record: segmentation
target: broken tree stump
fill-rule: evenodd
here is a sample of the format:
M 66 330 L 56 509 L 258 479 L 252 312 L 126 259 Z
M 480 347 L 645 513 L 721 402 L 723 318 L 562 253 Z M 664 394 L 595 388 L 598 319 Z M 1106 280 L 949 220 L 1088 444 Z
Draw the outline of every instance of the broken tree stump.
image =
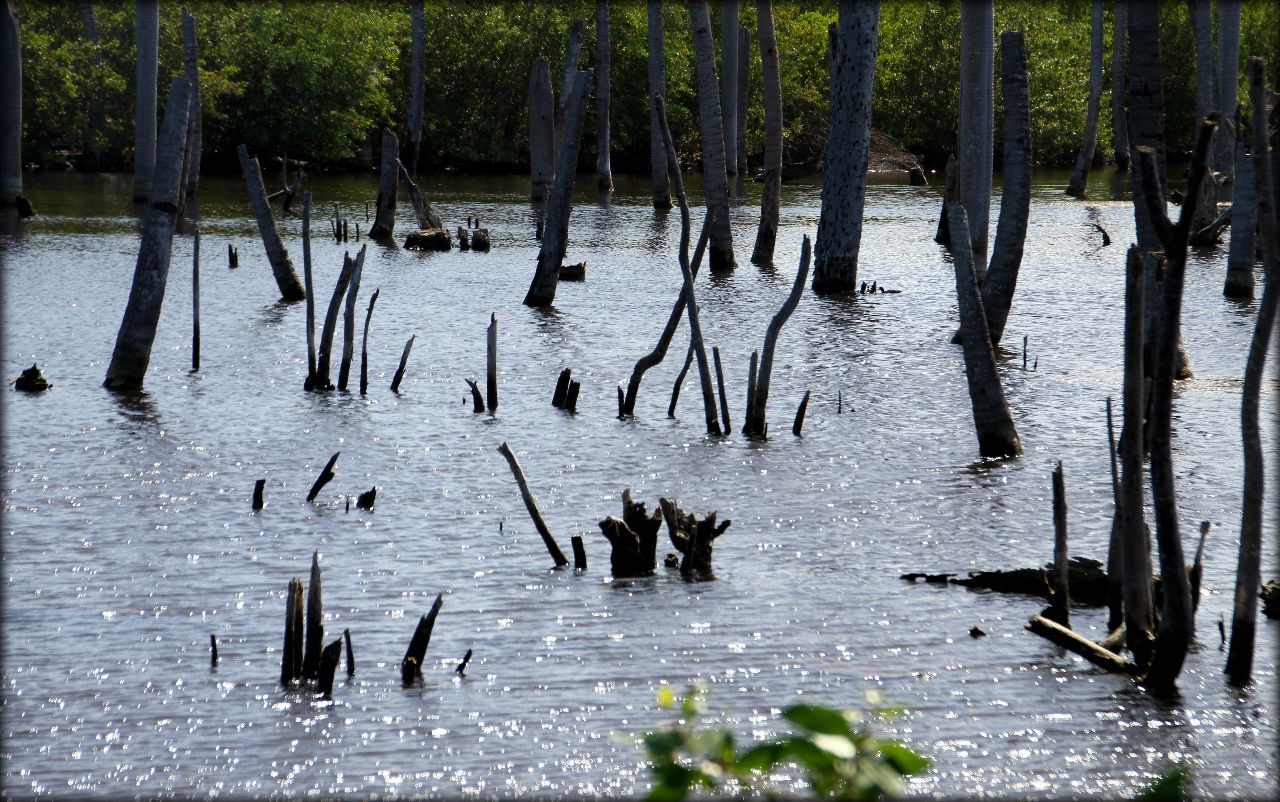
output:
M 713 578 L 711 562 L 713 541 L 730 526 L 731 521 L 726 520 L 717 525 L 716 521 L 717 513 L 713 511 L 700 518 L 685 512 L 672 500 L 661 498 L 660 504 L 663 517 L 667 524 L 672 543 L 681 554 L 680 573 L 684 578 L 694 578 L 696 574 L 704 578 Z
M 530 491 L 518 461 L 505 441 L 497 448 L 507 461 L 518 485 L 526 508 L 555 563 L 556 569 L 570 564 L 559 548 L 544 520 Z
M 366 395 L 368 388 L 368 357 L 367 346 L 371 317 L 381 289 L 375 289 L 370 298 L 363 329 L 361 356 L 360 381 L 360 395 Z
M 391 391 L 395 393 L 399 393 L 399 387 L 403 378 L 407 363 L 408 358 L 414 342 L 416 335 L 412 335 L 405 344 L 400 360 L 399 365 L 393 377 L 393 381 L 391 387 Z
M 564 408 L 567 396 L 568 388 L 571 381 L 571 368 L 564 368 L 560 374 L 553 394 L 552 405 L 556 408 Z
M 408 250 L 417 250 L 442 252 L 452 250 L 452 239 L 448 231 L 443 228 L 432 228 L 413 231 L 408 234 L 404 243 L 404 248 Z
M 473 413 L 484 413 L 484 404 L 483 397 L 476 381 L 469 379 L 465 379 L 471 391 L 473 404 Z
M 32 393 L 42 392 L 51 388 L 51 384 L 47 381 L 35 363 L 30 368 L 25 370 L 12 382 L 16 390 Z
M 340 661 L 342 652 L 343 640 L 339 638 L 323 648 L 317 670 L 318 691 L 327 699 L 331 698 L 337 665 Z
M 350 368 L 354 353 L 355 312 L 356 300 L 358 295 L 364 259 L 358 256 L 356 267 L 352 274 L 345 295 L 345 304 L 343 318 L 343 347 L 340 362 L 338 387 L 340 391 L 346 392 L 350 373 Z
M 411 686 L 415 680 L 422 677 L 422 670 L 431 635 L 438 615 L 442 605 L 442 594 L 438 594 L 428 614 L 421 617 L 416 628 L 401 664 L 401 677 L 404 685 Z
M 497 350 L 497 342 L 498 324 L 495 313 L 491 313 L 491 320 L 487 330 L 486 377 L 486 408 L 491 413 L 496 413 L 498 405 Z
M 587 571 L 587 561 L 584 542 L 581 535 L 573 535 L 571 538 L 571 544 L 574 557 L 574 571 Z
M 333 389 L 330 377 L 331 355 L 338 314 L 342 306 L 343 298 L 347 291 L 358 265 L 362 265 L 366 250 L 363 246 L 356 260 L 352 259 L 348 253 L 344 253 L 343 263 L 330 300 L 322 329 L 315 374 L 310 389 L 318 391 L 325 391 Z
M 678 374 L 673 386 L 672 395 L 668 410 L 668 418 L 675 418 L 675 411 L 679 396 L 682 384 L 689 370 L 694 358 L 694 350 L 691 345 L 687 352 L 686 359 L 682 368 Z
M 1065 483 L 1061 460 L 1054 469 L 1052 480 L 1053 499 L 1054 547 L 1054 566 L 1053 579 L 1050 595 L 1050 606 L 1047 611 L 1048 617 L 1065 627 L 1070 628 L 1069 602 L 1070 604 L 1067 528 L 1067 507 L 1065 497 Z
M 473 651 L 472 649 L 468 649 L 459 665 L 455 669 L 455 674 L 459 677 L 465 677 L 465 671 L 472 657 Z
M 467 251 L 471 249 L 470 236 L 467 230 L 460 226 L 456 228 L 456 233 L 459 249 L 463 251 Z
M 586 280 L 587 262 L 583 261 L 578 263 L 562 265 L 560 269 L 559 278 L 560 281 L 568 281 L 581 282 Z
M 263 495 L 266 479 L 260 479 L 255 482 L 253 494 L 252 507 L 254 511 L 260 511 L 264 506 L 264 500 Z
M 355 672 L 355 664 L 352 643 L 349 629 L 344 629 L 343 636 L 345 642 L 346 654 L 346 673 L 348 677 L 354 676 Z
M 302 675 L 304 679 L 314 679 L 318 677 L 324 635 L 321 573 L 318 563 L 318 551 L 313 551 L 313 557 L 311 566 L 306 608 L 306 626 Z
M 491 247 L 491 242 L 488 230 L 487 228 L 476 228 L 471 233 L 471 249 L 477 252 L 486 253 L 490 251 Z M 582 265 L 585 272 L 585 261 Z
M 379 190 L 375 206 L 376 210 L 374 222 L 369 232 L 369 238 L 376 240 L 388 240 L 393 236 L 397 201 L 397 168 L 399 148 L 398 139 L 391 130 L 385 128 L 382 137 L 382 146 L 380 162 L 380 179 Z
M 810 390 L 806 390 L 805 394 L 799 404 L 793 425 L 793 434 L 798 437 L 801 436 L 804 420 L 810 396 Z
M 1044 580 L 1045 572 L 1054 569 L 1054 565 L 1050 563 L 1041 568 L 1031 568 L 970 572 L 967 578 L 950 579 L 950 583 L 973 588 L 1030 595 L 1047 598 L 1049 590 Z M 1074 602 L 1091 606 L 1106 606 L 1109 602 L 1110 587 L 1108 578 L 1101 561 L 1074 555 L 1067 561 L 1068 581 Z
M 367 491 L 358 495 L 356 503 L 357 509 L 372 510 L 375 504 L 377 492 L 375 487 Z
M 295 578 L 290 580 L 286 596 L 286 618 L 280 678 L 282 686 L 287 687 L 302 676 L 303 636 L 303 585 L 300 579 Z
M 656 548 L 657 536 L 662 524 L 662 510 L 655 510 L 652 515 L 648 514 L 645 504 L 634 502 L 627 487 L 622 493 L 623 518 L 611 516 L 599 522 L 599 526 L 611 546 L 611 574 L 616 578 L 648 576 L 656 570 Z
M 333 469 L 341 452 L 336 452 L 329 460 L 311 488 L 307 497 L 307 502 L 312 502 L 324 486 L 336 476 Z

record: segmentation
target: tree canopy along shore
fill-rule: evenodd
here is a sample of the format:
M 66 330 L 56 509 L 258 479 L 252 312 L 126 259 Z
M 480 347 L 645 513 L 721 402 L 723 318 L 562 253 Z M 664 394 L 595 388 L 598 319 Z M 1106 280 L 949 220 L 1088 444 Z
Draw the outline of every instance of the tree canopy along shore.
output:
M 237 173 L 236 147 L 243 142 L 254 152 L 282 153 L 315 167 L 356 168 L 369 163 L 387 126 L 410 142 L 405 110 L 411 108 L 412 15 L 409 3 L 278 2 L 229 3 L 195 0 L 185 5 L 199 22 L 204 171 Z M 533 60 L 547 57 L 553 77 L 563 74 L 566 38 L 574 19 L 586 19 L 580 67 L 590 67 L 594 51 L 596 1 L 489 0 L 475 3 L 426 1 L 425 93 L 418 172 L 451 169 L 467 172 L 523 170 L 529 161 L 526 85 Z M 126 170 L 134 152 L 135 12 L 132 4 L 102 3 L 72 5 L 41 0 L 14 0 L 23 33 L 24 161 L 40 168 Z M 874 125 L 937 170 L 956 149 L 960 31 L 960 3 L 885 2 L 881 10 L 873 102 Z M 1076 159 L 1089 91 L 1091 0 L 996 3 L 994 29 L 1024 31 L 1030 72 L 1032 137 L 1038 166 L 1069 166 Z M 829 100 L 828 27 L 837 17 L 836 2 L 780 2 L 773 4 L 784 110 L 784 164 L 816 163 L 825 152 Z M 646 3 L 615 0 L 610 10 L 612 171 L 643 175 L 650 161 Z M 686 3 L 662 4 L 668 118 L 683 165 L 701 157 L 693 47 Z M 1195 45 L 1186 2 L 1165 2 L 1160 7 L 1167 120 L 1191 120 L 1195 109 Z M 1244 0 L 1238 52 L 1267 58 L 1269 86 L 1280 76 L 1280 7 L 1264 0 Z M 160 4 L 158 99 L 163 108 L 165 87 L 184 70 L 181 3 Z M 764 145 L 761 61 L 750 58 L 745 143 L 750 174 L 760 168 Z M 1169 125 L 1168 152 L 1179 162 L 1192 148 L 1192 125 Z M 1098 120 L 1098 156 L 1111 159 L 1112 114 L 1104 109 Z M 597 161 L 594 113 L 580 158 L 586 171 Z M 1107 53 L 1112 47 L 1113 4 L 1107 3 L 1104 31 Z M 759 42 L 756 14 L 743 12 L 739 23 Z M 721 14 L 712 13 L 712 27 L 719 52 Z M 1002 149 L 997 129 L 997 168 Z M 1104 85 L 1111 86 L 1110 59 Z

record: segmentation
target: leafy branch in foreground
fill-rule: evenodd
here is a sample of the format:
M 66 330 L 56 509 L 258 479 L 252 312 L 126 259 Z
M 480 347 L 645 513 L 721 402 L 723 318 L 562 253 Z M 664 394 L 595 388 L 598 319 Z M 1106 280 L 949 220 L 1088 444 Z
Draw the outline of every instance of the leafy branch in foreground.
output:
M 901 796 L 905 789 L 902 778 L 926 770 L 930 761 L 899 742 L 879 738 L 865 725 L 861 712 L 801 704 L 788 707 L 781 714 L 800 732 L 738 750 L 732 732 L 725 728 L 697 728 L 697 721 L 704 709 L 704 688 L 694 687 L 680 701 L 680 719 L 668 727 L 645 735 L 643 741 L 652 766 L 653 784 L 647 798 L 654 800 L 682 800 L 698 786 L 712 792 L 727 790 L 768 790 L 767 783 L 770 772 L 781 765 L 798 765 L 806 771 L 809 784 L 819 798 L 859 801 Z M 675 708 L 676 698 L 668 685 L 659 691 L 659 705 L 665 709 Z M 891 718 L 897 711 L 875 706 L 871 715 L 883 719 Z

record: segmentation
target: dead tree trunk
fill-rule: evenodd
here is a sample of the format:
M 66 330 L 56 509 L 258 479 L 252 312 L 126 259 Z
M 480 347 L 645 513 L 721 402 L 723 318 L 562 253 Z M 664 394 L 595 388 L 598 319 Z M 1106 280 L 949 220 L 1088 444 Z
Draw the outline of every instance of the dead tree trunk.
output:
M 762 74 L 762 87 L 765 116 L 764 126 L 763 183 L 760 220 L 751 262 L 758 265 L 772 265 L 780 211 L 782 161 L 783 119 L 778 47 L 772 8 L 772 0 L 757 0 L 757 24 L 760 47 Z
M 1215 83 L 1216 68 L 1213 43 L 1213 9 L 1210 3 L 1199 0 L 1187 0 L 1187 8 L 1193 36 L 1196 63 L 1195 96 L 1195 129 L 1199 127 L 1200 121 L 1211 113 L 1220 109 L 1217 103 Z M 1189 196 L 1183 202 L 1190 205 L 1195 213 L 1192 219 L 1192 244 L 1209 245 L 1216 243 L 1216 236 L 1212 234 L 1206 239 L 1198 239 L 1195 234 L 1210 225 L 1218 217 L 1217 206 L 1218 197 L 1217 184 L 1213 176 L 1214 162 L 1214 149 L 1212 145 L 1206 156 L 1206 167 L 1209 171 L 1207 178 L 1200 183 L 1201 190 L 1195 197 Z
M 238 147 L 240 164 L 245 178 L 250 201 L 276 282 L 284 302 L 305 300 L 306 293 L 281 239 L 267 195 L 257 157 L 250 158 L 245 144 Z
M 172 252 L 172 243 L 181 196 L 181 175 L 188 123 L 190 92 L 185 78 L 173 78 L 166 108 L 159 158 L 143 228 L 132 285 L 104 383 L 108 389 L 139 389 L 148 367 L 165 293 Z
M 305 640 L 302 675 L 304 679 L 316 679 L 319 675 L 320 659 L 324 644 L 323 610 L 321 572 L 318 563 L 318 552 L 314 551 L 307 594 Z
M 1248 64 L 1253 130 L 1252 142 L 1256 161 L 1254 188 L 1262 244 L 1265 281 L 1244 374 L 1241 414 L 1244 467 L 1241 529 L 1231 635 L 1226 671 L 1233 684 L 1245 684 L 1251 679 L 1261 569 L 1264 487 L 1264 460 L 1259 420 L 1260 395 L 1265 361 L 1280 298 L 1280 244 L 1277 240 L 1277 211 L 1273 203 L 1271 165 L 1268 153 L 1265 119 L 1266 89 L 1264 83 L 1265 61 L 1253 56 Z
M 330 369 L 333 337 L 336 331 L 337 317 L 342 307 L 342 302 L 355 272 L 362 268 L 367 245 L 363 245 L 356 259 L 352 259 L 348 254 L 344 254 L 343 266 L 339 274 L 328 308 L 322 330 L 317 362 L 317 370 L 312 389 L 321 391 L 334 389 L 330 379 Z
M 397 200 L 397 172 L 396 165 L 399 149 L 397 137 L 388 129 L 383 131 L 380 167 L 380 184 L 376 204 L 375 220 L 369 232 L 369 239 L 386 241 L 392 238 L 394 229 Z
M 719 86 L 716 70 L 715 47 L 706 0 L 689 0 L 689 9 L 693 38 L 707 208 L 715 213 L 709 244 L 709 268 L 713 273 L 736 269 L 729 209 L 729 190 L 727 174 L 724 120 L 720 103 Z
M 306 500 L 309 503 L 313 501 L 326 484 L 332 480 L 336 475 L 334 468 L 338 459 L 340 456 L 340 452 L 335 452 L 328 461 L 309 490 Z
M 969 223 L 968 235 L 973 249 L 973 266 L 978 283 L 984 282 L 988 248 L 988 227 L 993 165 L 994 89 L 994 15 L 993 0 L 975 0 L 961 4 L 960 83 L 958 183 L 963 204 Z M 953 252 L 956 244 L 956 231 L 951 236 Z
M 879 1 L 841 0 L 837 36 L 831 60 L 831 109 L 821 210 L 814 253 L 813 288 L 815 292 L 826 293 L 852 290 L 857 284 L 857 264 L 861 238 L 870 145 L 872 98 L 878 42 Z
M 1240 22 L 1241 0 L 1218 0 L 1217 6 L 1218 24 L 1218 41 L 1216 71 L 1217 102 L 1216 108 L 1223 115 L 1230 115 L 1238 103 L 1238 90 L 1240 51 Z M 1236 184 L 1233 178 L 1236 147 L 1236 140 L 1226 131 L 1219 131 L 1215 136 L 1215 154 L 1213 163 L 1228 184 Z M 1232 241 L 1236 230 L 1233 225 Z
M 574 89 L 584 32 L 584 20 L 579 18 L 572 21 L 560 94 L 556 105 L 555 118 L 555 152 L 558 163 L 560 151 L 565 141 L 564 130 L 571 100 L 575 93 Z
M 436 214 L 423 194 L 412 178 L 409 169 L 397 158 L 396 163 L 400 175 L 406 183 L 415 212 L 416 221 L 420 230 L 431 229 L 443 229 L 443 223 L 440 217 Z
M 362 274 L 363 260 L 357 258 L 357 265 L 351 276 L 345 295 L 345 302 L 343 318 L 343 348 L 340 363 L 338 389 L 345 392 L 347 389 L 351 363 L 354 355 L 355 315 L 355 308 Z
M 153 190 L 153 176 L 157 161 L 157 98 L 159 19 L 159 0 L 136 0 L 137 72 L 135 119 L 135 166 L 133 192 L 133 203 L 143 203 L 147 201 Z
M 286 617 L 280 678 L 282 686 L 287 687 L 302 677 L 303 645 L 304 632 L 303 627 L 303 583 L 299 578 L 290 579 L 286 596 Z
M 592 76 L 591 71 L 580 71 L 575 74 L 569 85 L 570 94 L 564 131 L 560 146 L 554 186 L 550 198 L 546 225 L 534 277 L 523 303 L 532 307 L 549 306 L 553 303 L 560 270 L 567 248 L 568 227 L 572 205 L 572 190 L 575 179 L 587 102 Z
M 599 526 L 611 546 L 611 573 L 614 578 L 649 576 L 656 568 L 656 549 L 657 535 L 662 525 L 662 511 L 656 509 L 651 516 L 647 512 L 645 504 L 633 502 L 629 488 L 623 491 L 623 518 L 611 516 L 599 522 Z
M 360 377 L 360 392 L 362 396 L 367 394 L 368 384 L 368 368 L 367 364 L 368 358 L 367 344 L 371 318 L 380 290 L 376 289 L 370 297 L 363 328 Z
M 1132 161 L 1137 161 L 1131 150 L 1140 146 L 1152 147 L 1156 162 L 1157 205 L 1164 208 L 1165 197 L 1164 95 L 1161 80 L 1161 46 L 1157 3 L 1137 2 L 1128 6 L 1128 50 L 1127 125 Z M 1138 244 L 1145 253 L 1161 247 L 1148 211 L 1148 204 L 1143 198 L 1144 186 L 1135 170 L 1132 179 L 1132 188 Z M 1150 284 L 1146 295 L 1154 297 Z
M 724 122 L 725 161 L 727 174 L 734 177 L 737 173 L 737 122 L 739 42 L 740 14 L 739 0 L 721 0 L 721 66 L 723 71 L 720 103 Z
M 200 364 L 200 283 L 199 279 L 200 243 L 199 223 L 194 223 L 193 228 L 192 290 L 192 319 L 193 327 L 192 350 L 192 372 L 199 372 Z
M 407 155 L 409 175 L 416 175 L 419 156 L 425 95 L 425 13 L 423 0 L 412 0 L 411 9 L 412 42 L 411 47 L 410 98 L 408 121 L 409 146 Z
M 1254 266 L 1256 259 L 1257 206 L 1255 188 L 1255 174 L 1259 160 L 1250 153 L 1241 128 L 1239 109 L 1237 108 L 1236 121 L 1237 138 L 1234 142 L 1234 176 L 1231 231 L 1228 253 L 1228 261 L 1224 292 L 1225 297 L 1248 299 L 1254 297 Z M 1218 137 L 1219 141 L 1231 139 L 1223 132 Z
M 974 251 L 969 244 L 967 219 L 962 204 L 953 204 L 948 207 L 948 228 L 951 233 L 960 320 L 960 325 L 967 379 L 980 452 L 983 457 L 1012 457 L 1022 454 L 1022 447 L 1005 399 L 995 361 L 972 259 Z
M 731 521 L 727 520 L 717 525 L 716 521 L 717 513 L 713 511 L 699 519 L 696 515 L 686 513 L 672 500 L 661 498 L 660 505 L 673 545 L 683 555 L 680 566 L 680 574 L 687 579 L 698 578 L 712 578 L 712 556 L 713 542 L 730 526 Z
M 530 491 L 517 459 L 507 444 L 503 442 L 498 449 L 507 461 L 519 487 L 524 504 L 555 563 L 555 567 L 559 568 L 569 564 L 563 553 L 558 547 L 538 508 L 535 500 Z
M 528 94 L 529 138 L 531 173 L 531 199 L 536 202 L 542 201 L 551 189 L 555 178 L 555 103 L 550 79 L 549 64 L 547 58 L 538 58 L 534 63 L 530 75 Z
M 982 300 L 992 346 L 997 346 L 1002 338 L 1010 310 L 1020 268 L 1029 218 L 1033 156 L 1030 127 L 1030 106 L 1026 51 L 1023 32 L 1003 32 L 1001 40 L 1002 95 L 1004 106 L 1004 135 L 1002 195 L 995 240 L 986 279 L 981 288 Z
M 597 156 L 596 164 L 597 180 L 597 190 L 611 192 L 613 187 L 610 158 L 610 25 L 609 0 L 596 0 L 596 62 L 595 66 L 596 96 Z
M 737 163 L 737 177 L 744 178 L 748 170 L 746 146 L 747 115 L 750 96 L 750 85 L 751 33 L 746 27 L 739 27 L 739 36 L 737 72 L 736 141 L 735 151 Z
M 185 74 L 191 88 L 191 122 L 192 130 L 189 159 L 185 185 L 186 196 L 196 195 L 201 165 L 202 139 L 202 116 L 197 33 L 195 18 L 184 9 L 182 13 Z
M 402 354 L 390 388 L 393 393 L 398 393 L 400 385 L 404 376 L 407 365 L 407 361 L 411 352 L 416 336 L 417 335 L 411 335 L 402 350 Z M 482 411 L 481 408 L 476 411 Z
M 312 201 L 312 192 L 306 191 L 303 197 L 303 252 L 306 312 L 308 372 L 303 389 L 312 390 L 316 380 L 317 365 L 314 322 L 315 312 L 311 252 L 310 227 L 310 216 Z
M 770 386 L 773 356 L 780 330 L 798 305 L 808 276 L 810 261 L 810 242 L 807 235 L 803 238 L 799 266 L 792 290 L 782 306 L 772 319 L 767 330 L 751 397 L 750 411 L 744 430 L 748 435 L 764 438 L 767 433 L 766 410 Z
M 438 594 L 428 613 L 420 618 L 401 664 L 402 683 L 407 686 L 412 685 L 415 680 L 422 677 L 422 671 L 434 626 L 442 605 L 442 594 Z
M 496 412 L 498 405 L 497 358 L 497 334 L 498 326 L 496 314 L 491 313 L 491 319 L 486 336 L 486 407 L 491 414 Z
M 1154 620 L 1152 593 L 1152 566 L 1149 539 L 1144 513 L 1143 487 L 1145 480 L 1143 465 L 1143 443 L 1145 399 L 1144 364 L 1144 259 L 1139 247 L 1133 246 L 1127 252 L 1126 273 L 1124 339 L 1124 369 L 1122 411 L 1122 430 L 1119 447 L 1121 467 L 1119 514 L 1126 642 L 1138 666 L 1149 664 L 1153 640 Z
M 1166 693 L 1174 688 L 1193 635 L 1193 613 L 1191 595 L 1179 532 L 1171 442 L 1173 384 L 1176 375 L 1181 306 L 1190 225 L 1195 212 L 1190 203 L 1184 205 L 1177 225 L 1170 225 L 1158 190 L 1156 153 L 1150 147 L 1138 147 L 1139 172 L 1149 216 L 1166 254 L 1163 294 L 1160 298 L 1159 335 L 1152 350 L 1155 361 L 1151 393 L 1150 471 L 1159 551 L 1163 599 L 1153 656 L 1144 681 L 1155 690 Z M 1216 124 L 1215 114 L 1202 123 L 1190 169 L 1187 197 L 1194 199 L 1207 172 L 1205 160 Z
M 669 169 L 673 177 L 681 216 L 681 234 L 679 260 L 683 278 L 683 294 L 686 299 L 685 309 L 690 328 L 691 346 L 697 358 L 699 377 L 703 400 L 705 417 L 708 433 L 717 436 L 721 434 L 716 407 L 715 395 L 701 329 L 697 303 L 694 290 L 694 277 L 689 259 L 690 216 L 673 140 L 666 119 L 664 101 L 655 95 L 654 102 L 657 109 L 667 155 Z M 714 238 L 716 210 L 708 208 L 708 219 L 703 226 L 710 229 Z
M 1075 163 L 1074 169 L 1065 193 L 1076 198 L 1084 198 L 1089 173 L 1093 161 L 1097 138 L 1098 119 L 1101 105 L 1104 40 L 1104 0 L 1093 0 L 1091 19 L 1089 91 L 1083 142 Z
M 952 203 L 962 202 L 959 187 L 959 168 L 955 154 L 951 154 L 944 169 L 944 186 L 942 207 L 939 214 L 939 218 L 934 240 L 948 249 L 951 247 L 951 238 L 947 223 L 947 207 Z
M 1127 93 L 1126 47 L 1128 34 L 1128 0 L 1113 0 L 1111 72 L 1112 141 L 1117 171 L 1127 171 L 1130 161 L 1130 150 L 1125 105 Z
M 1068 574 L 1067 506 L 1065 496 L 1065 484 L 1061 460 L 1056 465 L 1052 478 L 1054 538 L 1054 574 L 1050 599 L 1050 608 L 1048 617 L 1065 627 L 1070 627 L 1070 596 Z
M 665 47 L 662 5 L 661 0 L 647 0 L 648 65 L 648 93 L 650 97 L 657 95 L 665 98 Z M 653 207 L 658 210 L 666 210 L 672 208 L 665 151 L 654 105 L 650 104 L 650 165 Z

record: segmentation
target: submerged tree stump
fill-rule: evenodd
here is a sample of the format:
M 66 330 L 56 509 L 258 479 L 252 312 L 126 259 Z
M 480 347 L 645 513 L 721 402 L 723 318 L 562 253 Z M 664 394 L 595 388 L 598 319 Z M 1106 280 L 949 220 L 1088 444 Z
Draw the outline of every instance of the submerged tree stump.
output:
M 471 231 L 471 248 L 473 251 L 485 253 L 489 252 L 491 247 L 489 232 L 487 228 L 476 228 Z
M 696 515 L 686 513 L 672 500 L 661 498 L 660 504 L 663 517 L 667 524 L 672 543 L 681 555 L 680 572 L 683 577 L 690 578 L 697 576 L 704 578 L 714 578 L 712 572 L 712 550 L 714 540 L 730 526 L 731 521 L 726 520 L 717 525 L 716 521 L 717 513 L 713 511 L 699 519 Z
M 453 242 L 448 230 L 443 228 L 419 229 L 408 234 L 404 243 L 404 248 L 410 250 L 417 250 L 442 252 L 451 250 Z
M 421 617 L 416 628 L 401 664 L 401 675 L 403 683 L 407 686 L 412 685 L 415 680 L 422 677 L 422 669 L 432 632 L 438 615 L 442 605 L 442 594 L 438 594 L 428 614 Z
M 656 548 L 657 536 L 662 524 L 662 510 L 655 510 L 651 516 L 647 512 L 645 504 L 633 502 L 629 488 L 623 491 L 623 518 L 611 516 L 599 522 L 599 526 L 611 545 L 611 573 L 616 578 L 648 576 L 656 570 Z
M 42 392 L 51 388 L 52 385 L 47 381 L 39 369 L 37 364 L 33 363 L 32 367 L 23 371 L 18 378 L 12 381 L 16 390 L 33 393 Z
M 369 232 L 369 238 L 376 240 L 388 240 L 393 236 L 397 201 L 397 169 L 399 146 L 397 137 L 390 129 L 383 131 L 380 167 L 380 184 L 376 204 L 376 213 L 374 223 Z

